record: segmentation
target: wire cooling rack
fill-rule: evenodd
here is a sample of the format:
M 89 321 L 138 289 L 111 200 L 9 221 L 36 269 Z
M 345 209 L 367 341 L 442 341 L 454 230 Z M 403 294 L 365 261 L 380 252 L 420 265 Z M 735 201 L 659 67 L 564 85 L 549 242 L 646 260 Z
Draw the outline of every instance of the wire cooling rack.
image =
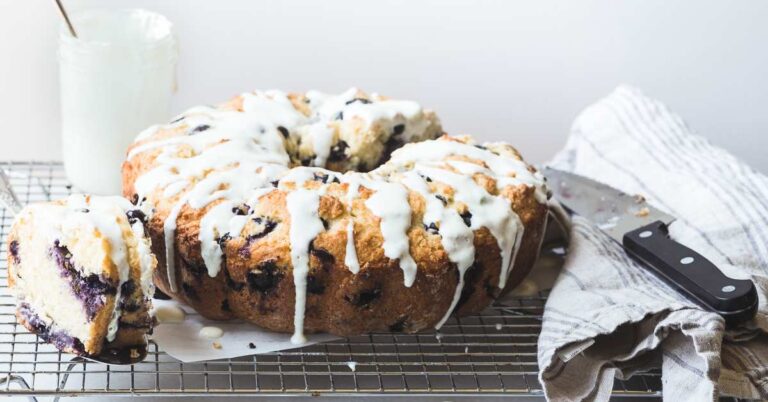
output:
M 7 266 L 5 239 L 13 218 L 7 209 L 0 209 L 0 361 L 0 395 L 27 396 L 31 398 L 82 395 L 163 395 L 194 396 L 305 395 L 432 396 L 476 398 L 482 396 L 544 397 L 537 376 L 536 341 L 541 328 L 541 317 L 546 294 L 508 300 L 493 306 L 477 316 L 449 320 L 439 332 L 409 335 L 385 333 L 346 338 L 293 350 L 246 357 L 194 363 L 183 363 L 169 356 L 151 342 L 146 361 L 132 366 L 111 366 L 90 362 L 59 352 L 16 323 L 14 315 L 14 301 L 6 286 Z M 0 163 L 9 174 L 13 187 L 22 202 L 27 203 L 63 197 L 72 191 L 59 162 Z M 625 381 L 615 381 L 614 392 L 616 396 L 660 397 L 661 383 L 659 373 L 646 373 Z

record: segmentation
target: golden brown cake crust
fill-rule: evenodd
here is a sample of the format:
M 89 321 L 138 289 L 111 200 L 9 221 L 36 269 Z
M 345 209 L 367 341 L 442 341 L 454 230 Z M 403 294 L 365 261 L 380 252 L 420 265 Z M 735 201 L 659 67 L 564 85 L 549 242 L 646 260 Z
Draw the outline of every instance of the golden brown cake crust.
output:
M 363 205 L 369 189 L 355 203 L 358 213 L 355 217 L 355 244 L 362 270 L 354 275 L 344 264 L 347 214 L 316 238 L 310 262 L 310 278 L 317 282 L 317 291 L 308 291 L 305 327 L 307 332 L 327 332 L 338 335 L 351 335 L 390 329 L 413 332 L 434 326 L 449 307 L 458 281 L 458 270 L 448 259 L 437 236 L 430 235 L 420 226 L 413 225 L 409 231 L 410 251 L 419 268 L 416 282 L 409 288 L 404 286 L 403 272 L 397 262 L 384 257 L 378 221 Z M 209 319 L 244 319 L 271 330 L 293 332 L 294 288 L 288 238 L 290 218 L 286 212 L 284 191 L 276 189 L 261 199 L 259 213 L 281 221 L 271 233 L 251 244 L 248 255 L 240 251 L 246 239 L 236 238 L 227 243 L 222 270 L 213 278 L 208 276 L 200 253 L 199 220 L 215 203 L 199 210 L 184 205 L 177 221 L 176 242 L 176 282 L 181 285 L 178 293 L 171 292 L 165 262 L 163 227 L 169 205 L 159 204 L 148 226 L 154 254 L 159 258 L 154 281 L 161 291 L 188 304 Z M 456 313 L 461 316 L 476 313 L 488 306 L 500 293 L 497 286 L 501 263 L 497 242 L 486 229 L 476 231 L 474 243 L 478 251 L 475 265 L 466 272 L 466 281 Z M 544 229 L 547 206 L 535 200 L 533 187 L 522 186 L 509 190 L 513 206 L 525 227 L 521 245 L 505 289 L 512 289 L 527 275 L 536 259 Z M 345 208 L 339 198 L 328 195 L 321 198 L 320 217 L 332 217 Z M 248 283 L 247 273 L 261 266 L 266 273 L 261 281 L 274 286 L 263 290 Z M 423 213 L 423 200 L 412 192 L 410 202 L 416 216 Z M 348 184 L 331 184 L 327 194 L 345 194 Z M 135 178 L 131 161 L 124 170 L 124 182 L 131 183 Z M 124 196 L 133 197 L 132 187 L 127 185 Z
M 383 256 L 381 235 L 373 216 L 356 216 L 355 241 L 361 268 L 358 274 L 352 274 L 344 264 L 346 233 L 344 224 L 322 234 L 314 242 L 314 251 L 310 261 L 310 277 L 315 278 L 317 291 L 308 290 L 305 328 L 307 332 L 325 332 L 345 336 L 391 329 L 413 332 L 435 326 L 449 307 L 458 281 L 458 270 L 448 259 L 438 240 L 419 227 L 412 227 L 409 233 L 412 255 L 420 268 L 415 282 L 410 288 L 404 286 L 403 272 L 397 262 Z M 214 279 L 207 275 L 200 253 L 198 220 L 203 213 L 186 206 L 180 217 L 176 237 L 176 280 L 181 289 L 176 294 L 170 291 L 166 269 L 163 235 L 163 215 L 156 214 L 149 226 L 154 252 L 159 259 L 154 281 L 160 290 L 178 300 L 185 302 L 207 318 L 223 320 L 241 318 L 268 329 L 292 333 L 295 296 L 288 242 L 288 224 L 280 224 L 272 233 L 253 243 L 248 259 L 239 252 L 244 239 L 235 239 L 227 244 L 225 262 L 221 271 Z M 475 266 L 467 271 L 462 298 L 454 311 L 460 316 L 477 313 L 489 305 L 500 293 L 497 284 L 501 262 L 496 241 L 486 229 L 475 233 L 475 246 L 478 251 Z M 519 207 L 515 208 L 525 226 L 522 243 L 506 287 L 511 290 L 524 279 L 535 261 L 543 232 L 547 206 L 533 200 L 531 188 L 517 189 Z M 280 190 L 276 190 L 259 204 L 266 208 L 265 215 L 280 217 L 290 221 L 285 215 L 285 196 Z M 274 286 L 263 290 L 248 283 L 247 273 L 260 267 L 267 273 L 262 281 Z M 321 204 L 321 217 L 327 213 L 325 206 L 330 202 Z
M 407 193 L 412 213 L 411 226 L 407 231 L 411 254 L 418 267 L 415 283 L 409 287 L 404 286 L 404 274 L 398 261 L 385 257 L 379 218 L 368 209 L 365 202 L 375 191 L 363 185 L 350 206 L 347 200 L 348 183 L 329 183 L 307 182 L 306 188 L 325 186 L 318 212 L 327 228 L 311 242 L 304 327 L 306 332 L 325 332 L 345 336 L 384 330 L 414 332 L 435 326 L 450 308 L 459 279 L 459 271 L 442 246 L 439 234 L 430 233 L 421 224 L 426 202 L 421 195 L 413 191 Z M 144 196 L 154 203 L 155 211 L 147 227 L 158 263 L 154 279 L 159 290 L 189 305 L 207 318 L 224 320 L 240 318 L 268 329 L 283 332 L 293 332 L 295 293 L 289 235 L 291 220 L 285 199 L 294 187 L 282 182 L 280 186 L 262 196 L 250 212 L 276 224 L 267 233 L 249 241 L 245 238 L 255 230 L 246 225 L 242 236 L 234 236 L 222 245 L 224 255 L 221 269 L 215 277 L 210 277 L 201 254 L 200 221 L 221 199 L 197 209 L 185 204 L 178 215 L 174 239 L 176 292 L 172 292 L 168 277 L 163 225 L 170 211 L 185 192 L 165 198 L 160 188 Z M 492 178 L 478 173 L 473 178 L 476 183 L 507 198 L 524 227 L 522 240 L 504 290 L 513 289 L 527 275 L 536 259 L 544 230 L 548 208 L 536 195 L 536 188 L 523 184 L 497 188 Z M 474 230 L 475 262 L 465 273 L 465 284 L 454 314 L 467 315 L 481 311 L 504 291 L 497 287 L 502 263 L 498 241 L 487 228 Z M 135 182 L 139 177 L 157 166 L 158 149 L 150 149 L 131 157 L 123 164 L 123 192 L 125 197 L 136 200 Z M 354 220 L 354 242 L 361 270 L 354 274 L 345 264 L 347 225 L 350 219 Z M 154 137 L 134 145 L 132 149 L 144 143 L 184 134 L 161 130 Z M 508 145 L 500 145 L 506 157 L 522 160 L 516 151 Z M 447 137 L 440 141 L 469 142 L 469 138 L 459 139 Z M 480 162 L 457 157 L 453 159 L 484 164 Z M 449 197 L 452 189 L 446 188 L 445 193 Z

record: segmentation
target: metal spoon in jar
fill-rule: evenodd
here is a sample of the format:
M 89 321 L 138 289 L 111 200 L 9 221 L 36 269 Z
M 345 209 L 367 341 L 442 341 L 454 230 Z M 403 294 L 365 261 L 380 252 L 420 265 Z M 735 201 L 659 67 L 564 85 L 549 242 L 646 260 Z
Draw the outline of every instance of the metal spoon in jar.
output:
M 59 10 L 67 25 L 70 32 L 73 37 L 77 38 L 77 35 L 75 30 L 62 3 L 61 0 L 56 0 L 57 5 Z

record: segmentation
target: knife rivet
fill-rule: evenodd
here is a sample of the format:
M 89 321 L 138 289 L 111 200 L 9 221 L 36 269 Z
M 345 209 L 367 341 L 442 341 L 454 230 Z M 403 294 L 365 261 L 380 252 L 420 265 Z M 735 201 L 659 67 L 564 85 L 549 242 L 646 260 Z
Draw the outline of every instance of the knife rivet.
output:
M 640 233 L 639 232 L 639 237 L 642 238 L 647 238 L 651 236 L 652 234 L 652 232 L 650 231 L 644 231 Z
M 735 289 L 735 287 L 731 285 L 726 285 L 728 286 L 724 286 L 721 290 L 723 291 L 721 292 L 728 293 L 733 292 Z
M 691 263 L 695 260 L 694 259 L 693 257 L 685 257 L 680 260 L 680 263 L 686 265 Z

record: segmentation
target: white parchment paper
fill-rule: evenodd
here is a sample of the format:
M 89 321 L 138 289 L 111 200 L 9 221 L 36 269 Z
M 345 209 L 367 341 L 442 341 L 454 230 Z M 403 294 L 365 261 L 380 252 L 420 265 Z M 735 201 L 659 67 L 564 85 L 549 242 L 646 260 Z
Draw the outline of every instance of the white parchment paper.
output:
M 183 362 L 192 362 L 237 357 L 286 350 L 331 340 L 339 338 L 328 334 L 317 334 L 307 335 L 308 343 L 301 345 L 296 345 L 290 342 L 291 334 L 278 333 L 269 331 L 252 324 L 241 321 L 217 321 L 205 319 L 189 307 L 172 300 L 153 300 L 155 308 L 178 306 L 186 312 L 186 318 L 180 323 L 160 323 L 155 327 L 152 339 L 158 344 L 159 348 L 175 358 Z M 214 340 L 201 337 L 198 332 L 205 326 L 214 326 L 222 329 L 224 333 L 222 337 Z M 220 343 L 221 349 L 214 347 L 214 342 Z M 250 348 L 251 343 L 257 348 Z

